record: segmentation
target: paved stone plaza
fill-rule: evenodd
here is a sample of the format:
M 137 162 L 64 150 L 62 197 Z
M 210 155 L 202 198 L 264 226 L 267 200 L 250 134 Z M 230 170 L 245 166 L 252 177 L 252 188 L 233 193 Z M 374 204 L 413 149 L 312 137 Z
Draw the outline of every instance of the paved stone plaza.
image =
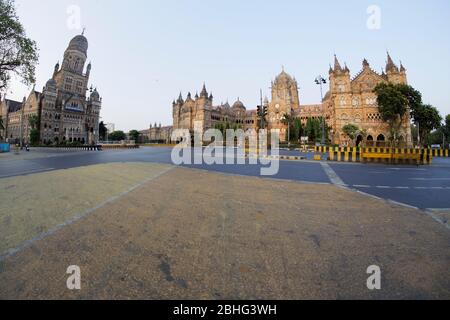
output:
M 130 298 L 135 299 L 339 299 L 360 298 L 364 299 L 399 298 L 425 299 L 450 298 L 450 234 L 445 225 L 436 221 L 426 212 L 371 197 L 332 184 L 232 175 L 190 168 L 174 167 L 168 164 L 118 161 L 114 163 L 74 167 L 0 179 L 0 256 L 0 298 L 26 299 L 30 298 L 51 299 L 93 298 L 106 299 Z M 71 265 L 80 265 L 82 274 L 82 290 L 74 292 L 66 288 L 66 268 Z M 382 291 L 368 291 L 366 269 L 371 265 L 379 265 L 382 270 Z M 108 156 L 129 154 L 125 151 L 112 153 Z M 51 162 L 61 157 L 45 158 Z

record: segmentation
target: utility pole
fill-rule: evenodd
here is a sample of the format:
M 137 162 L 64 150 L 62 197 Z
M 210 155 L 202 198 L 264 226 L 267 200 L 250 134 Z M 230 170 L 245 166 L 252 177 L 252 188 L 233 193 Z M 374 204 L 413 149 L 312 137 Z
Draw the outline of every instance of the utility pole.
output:
M 322 137 L 321 142 L 322 146 L 325 146 L 326 142 L 326 136 L 325 138 L 326 132 L 325 128 L 326 124 L 325 117 L 326 119 L 325 109 L 323 103 L 323 84 L 327 84 L 327 81 L 320 75 L 315 79 L 315 83 L 320 86 L 321 98 L 322 105 L 323 109 L 322 130 Z

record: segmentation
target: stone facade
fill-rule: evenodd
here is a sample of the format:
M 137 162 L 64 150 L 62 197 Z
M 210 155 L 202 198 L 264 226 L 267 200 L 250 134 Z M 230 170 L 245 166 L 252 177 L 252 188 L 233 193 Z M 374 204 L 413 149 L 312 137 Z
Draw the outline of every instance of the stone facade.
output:
M 173 127 L 171 126 L 167 126 L 163 127 L 161 124 L 157 125 L 156 122 L 154 126 L 150 125 L 150 129 L 140 131 L 140 136 L 139 143 L 171 143 L 171 138 Z
M 334 67 L 330 67 L 329 76 L 329 89 L 321 103 L 310 105 L 301 105 L 297 81 L 283 70 L 272 83 L 271 92 L 271 102 L 266 98 L 263 104 L 268 107 L 268 129 L 276 129 L 280 131 L 280 139 L 285 142 L 287 127 L 282 120 L 285 114 L 300 118 L 304 125 L 309 118 L 318 119 L 324 117 L 330 129 L 330 139 L 333 144 L 344 145 L 349 145 L 353 142 L 343 133 L 343 127 L 348 124 L 356 124 L 365 134 L 358 137 L 357 144 L 361 143 L 364 139 L 380 143 L 387 140 L 389 136 L 388 127 L 381 119 L 378 108 L 376 94 L 372 92 L 376 85 L 382 82 L 401 83 L 407 84 L 406 70 L 403 65 L 397 66 L 388 54 L 386 69 L 380 74 L 371 69 L 369 63 L 364 58 L 362 70 L 352 79 L 347 66 L 342 67 L 337 58 L 335 57 Z M 258 122 L 256 110 L 248 110 L 239 99 L 231 106 L 227 103 L 214 106 L 213 101 L 213 95 L 208 93 L 204 85 L 201 93 L 193 98 L 189 92 L 185 101 L 181 95 L 172 105 L 174 129 L 187 129 L 193 131 L 195 122 L 200 122 L 203 130 L 213 128 L 219 123 L 228 122 L 232 127 L 237 126 L 245 130 L 257 128 Z M 408 112 L 404 119 L 401 131 L 401 138 L 408 147 L 412 146 L 411 123 Z
M 10 142 L 19 142 L 22 137 L 24 143 L 29 143 L 31 127 L 29 121 L 30 117 L 35 116 L 39 119 L 40 142 L 44 144 L 56 144 L 64 141 L 69 142 L 75 141 L 85 144 L 97 144 L 99 136 L 99 120 L 102 101 L 97 90 L 91 88 L 89 98 L 86 94 L 91 70 L 90 62 L 85 69 L 87 57 L 88 42 L 84 35 L 78 35 L 71 40 L 67 49 L 64 54 L 63 62 L 61 66 L 58 62 L 54 69 L 52 78 L 48 80 L 41 93 L 33 89 L 27 99 L 19 102 L 0 97 L 1 115 L 5 126 L 4 135 Z

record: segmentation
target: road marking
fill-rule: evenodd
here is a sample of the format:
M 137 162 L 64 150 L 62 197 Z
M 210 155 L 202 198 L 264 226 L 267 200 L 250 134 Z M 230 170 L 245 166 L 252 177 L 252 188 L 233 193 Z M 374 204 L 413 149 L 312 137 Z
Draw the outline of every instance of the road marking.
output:
M 391 187 L 389 186 L 376 186 L 376 188 L 381 189 L 391 189 Z
M 408 180 L 423 181 L 450 181 L 450 178 L 411 178 Z
M 328 163 L 322 162 L 320 162 L 321 165 L 331 182 L 335 185 L 344 187 L 346 185 L 337 174 L 331 167 Z
M 371 186 L 367 185 L 353 185 L 353 187 L 360 188 L 371 188 Z
M 15 174 L 4 175 L 0 175 L 0 179 L 3 178 L 15 177 L 20 176 L 27 175 L 35 173 L 40 173 L 55 170 L 54 168 L 49 168 L 45 169 L 40 169 L 27 171 L 15 173 Z
M 34 238 L 27 241 L 17 247 L 2 253 L 0 251 L 0 262 L 4 261 L 5 259 L 15 255 L 18 253 L 31 246 L 35 243 L 48 237 L 54 234 L 65 227 L 74 223 L 88 216 L 97 210 L 102 208 L 109 204 L 114 202 L 119 199 L 134 191 L 142 186 L 147 183 L 157 179 L 177 167 L 169 167 L 169 168 L 152 177 L 148 178 L 116 196 L 114 196 L 102 203 L 93 208 L 87 210 L 74 216 L 63 223 L 39 235 Z
M 410 189 L 410 187 L 397 186 L 399 187 L 395 187 L 395 189 L 402 189 L 407 190 L 405 189 Z

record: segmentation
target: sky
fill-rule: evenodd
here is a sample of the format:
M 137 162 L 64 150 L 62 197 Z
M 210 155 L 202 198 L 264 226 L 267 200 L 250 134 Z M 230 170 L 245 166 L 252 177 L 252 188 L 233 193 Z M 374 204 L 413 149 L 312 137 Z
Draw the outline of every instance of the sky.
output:
M 17 11 L 29 37 L 37 41 L 40 57 L 37 72 L 36 90 L 40 90 L 51 76 L 56 62 L 61 61 L 70 40 L 86 27 L 85 36 L 89 39 L 88 61 L 92 61 L 91 84 L 97 88 L 103 98 L 102 121 L 115 124 L 117 129 L 128 131 L 133 129 L 144 130 L 154 123 L 172 125 L 172 102 L 179 94 L 200 91 L 204 82 L 214 96 L 214 104 L 229 101 L 231 105 L 239 97 L 250 110 L 259 103 L 260 89 L 270 98 L 270 83 L 283 68 L 298 80 L 301 104 L 320 103 L 320 91 L 314 80 L 319 74 L 328 77 L 329 66 L 336 54 L 343 65 L 345 61 L 354 76 L 362 69 L 362 59 L 367 58 L 374 70 L 380 72 L 385 65 L 387 50 L 396 62 L 402 61 L 408 72 L 409 83 L 423 93 L 424 102 L 437 106 L 443 116 L 450 113 L 450 8 L 450 0 L 423 1 L 389 0 L 304 1 L 298 0 L 259 1 L 255 0 L 132 0 L 128 1 L 108 0 L 16 0 Z M 31 90 L 15 80 L 8 90 L 8 98 L 20 100 Z

